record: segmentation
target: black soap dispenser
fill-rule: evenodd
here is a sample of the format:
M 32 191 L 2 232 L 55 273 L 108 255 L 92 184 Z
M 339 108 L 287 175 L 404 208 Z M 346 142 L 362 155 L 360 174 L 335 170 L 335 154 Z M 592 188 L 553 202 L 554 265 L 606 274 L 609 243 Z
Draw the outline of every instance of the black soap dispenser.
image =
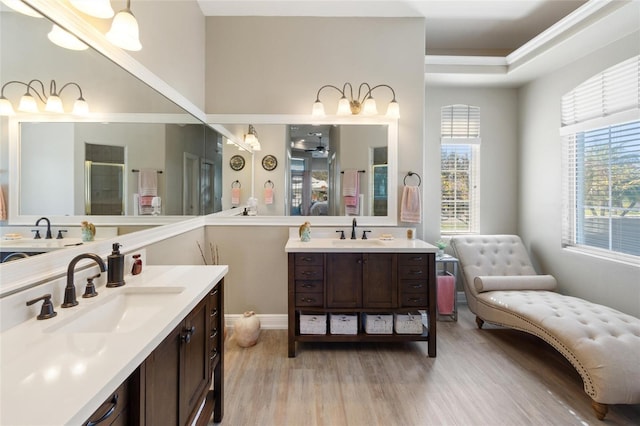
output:
M 114 243 L 112 247 L 112 253 L 107 257 L 108 265 L 108 277 L 106 287 L 119 287 L 125 285 L 124 276 L 124 264 L 125 256 L 118 250 L 122 245 L 118 243 Z

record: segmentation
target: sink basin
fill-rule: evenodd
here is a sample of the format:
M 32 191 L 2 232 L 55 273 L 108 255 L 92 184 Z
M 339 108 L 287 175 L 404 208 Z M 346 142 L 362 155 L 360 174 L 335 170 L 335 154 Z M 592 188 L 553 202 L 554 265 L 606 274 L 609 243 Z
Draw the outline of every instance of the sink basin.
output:
M 131 287 L 121 289 L 116 293 L 105 297 L 103 301 L 87 308 L 82 312 L 67 319 L 45 330 L 45 332 L 54 333 L 125 333 L 133 331 L 142 326 L 163 310 L 164 306 L 169 303 L 171 298 L 183 291 L 185 287 Z

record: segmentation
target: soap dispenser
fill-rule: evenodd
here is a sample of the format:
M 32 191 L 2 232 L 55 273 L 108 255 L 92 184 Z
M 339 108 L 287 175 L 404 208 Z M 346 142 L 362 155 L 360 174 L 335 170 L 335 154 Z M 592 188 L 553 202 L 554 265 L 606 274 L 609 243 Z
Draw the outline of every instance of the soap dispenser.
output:
M 119 287 L 125 285 L 124 276 L 124 263 L 125 257 L 120 251 L 121 244 L 115 242 L 112 246 L 112 253 L 107 257 L 108 265 L 108 277 L 106 287 Z

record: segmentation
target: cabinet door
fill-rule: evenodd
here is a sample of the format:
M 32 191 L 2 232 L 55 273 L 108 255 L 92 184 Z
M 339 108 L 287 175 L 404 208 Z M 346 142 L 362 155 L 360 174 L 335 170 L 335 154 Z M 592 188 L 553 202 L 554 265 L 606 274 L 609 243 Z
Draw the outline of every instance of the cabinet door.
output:
M 390 253 L 365 253 L 363 256 L 363 308 L 394 308 L 398 306 L 397 265 L 397 255 Z
M 326 303 L 328 308 L 358 308 L 362 306 L 362 280 L 363 276 L 362 259 L 362 254 L 358 253 L 327 253 L 326 278 L 326 289 L 327 299 Z
M 206 393 L 211 376 L 209 359 L 210 331 L 209 323 L 210 317 L 208 306 L 209 298 L 204 298 L 185 319 L 181 335 L 182 354 L 181 367 L 181 392 L 180 425 L 186 424 L 190 415 L 195 414 L 196 409 L 202 402 Z
M 179 425 L 180 360 L 180 335 L 182 328 L 181 324 L 170 333 L 168 337 L 152 352 L 145 362 L 144 375 L 145 388 L 144 401 L 145 425 Z

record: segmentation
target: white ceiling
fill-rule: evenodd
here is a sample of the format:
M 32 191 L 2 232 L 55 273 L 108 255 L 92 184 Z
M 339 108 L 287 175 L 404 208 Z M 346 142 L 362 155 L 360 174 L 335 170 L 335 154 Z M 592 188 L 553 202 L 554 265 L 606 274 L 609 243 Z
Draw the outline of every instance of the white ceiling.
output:
M 353 17 L 425 17 L 426 55 L 441 55 L 506 56 L 587 2 L 586 0 L 379 0 L 204 0 L 197 0 L 205 16 L 310 16 Z

